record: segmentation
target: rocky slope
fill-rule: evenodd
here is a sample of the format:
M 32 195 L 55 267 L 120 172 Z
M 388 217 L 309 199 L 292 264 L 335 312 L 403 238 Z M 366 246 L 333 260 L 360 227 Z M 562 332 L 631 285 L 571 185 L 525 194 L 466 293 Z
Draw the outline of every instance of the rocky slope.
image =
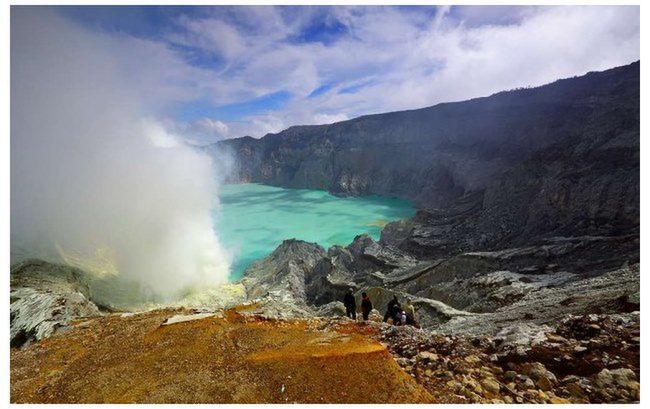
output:
M 160 310 L 136 314 L 115 314 L 75 321 L 69 330 L 27 347 L 11 350 L 11 402 L 16 403 L 413 403 L 553 403 L 632 402 L 639 400 L 639 314 L 633 313 L 569 316 L 554 326 L 535 332 L 533 336 L 504 334 L 495 337 L 471 335 L 446 335 L 408 327 L 397 327 L 379 322 L 381 317 L 372 314 L 371 321 L 355 323 L 346 318 L 312 318 L 268 319 L 256 314 L 257 305 L 209 313 L 187 310 Z
M 248 137 L 224 141 L 205 149 L 212 152 L 231 151 L 236 163 L 233 179 L 289 187 L 326 189 L 333 193 L 351 195 L 378 194 L 412 199 L 421 209 L 463 208 L 439 221 L 440 211 L 426 212 L 415 218 L 414 222 L 449 238 L 446 248 L 455 248 L 470 244 L 485 249 L 520 245 L 540 236 L 599 235 L 618 235 L 638 233 L 639 207 L 639 62 L 630 65 L 559 81 L 540 87 L 499 93 L 489 97 L 413 110 L 366 116 L 329 125 L 292 127 L 277 134 L 269 134 L 260 139 Z
M 640 322 L 638 313 L 568 316 L 554 325 L 526 332 L 505 331 L 494 337 L 466 335 L 448 336 L 428 333 L 408 327 L 382 327 L 380 337 L 394 355 L 401 367 L 421 383 L 441 402 L 456 403 L 622 403 L 639 401 L 640 390 L 639 377 Z
M 435 401 L 427 390 L 401 369 L 384 346 L 350 324 L 333 327 L 325 320 L 269 320 L 232 310 L 197 315 L 187 310 L 160 310 L 136 315 L 113 314 L 105 317 L 78 321 L 66 332 L 25 348 L 11 351 L 11 402 L 16 403 L 364 403 L 431 403 Z
M 286 240 L 269 256 L 257 262 L 246 271 L 242 281 L 248 292 L 248 299 L 263 299 L 270 304 L 277 303 L 276 311 L 285 311 L 286 316 L 311 314 L 329 304 L 339 302 L 349 288 L 355 289 L 358 297 L 362 291 L 368 292 L 376 308 L 383 312 L 388 300 L 395 295 L 416 308 L 422 325 L 432 328 L 447 327 L 450 333 L 462 332 L 464 327 L 475 331 L 498 332 L 500 323 L 534 321 L 539 318 L 556 319 L 569 312 L 582 313 L 612 304 L 616 312 L 616 300 L 639 300 L 638 237 L 592 237 L 556 238 L 540 245 L 489 252 L 469 252 L 431 260 L 418 258 L 410 253 L 361 235 L 346 247 L 334 246 L 326 251 L 318 245 L 297 240 Z M 462 322 L 454 326 L 447 322 Z
M 90 300 L 75 304 L 79 277 L 68 276 L 69 269 L 38 262 L 15 268 L 12 283 L 12 335 L 23 328 L 25 320 L 51 330 L 11 351 L 11 402 L 105 403 L 148 402 L 338 402 L 342 403 L 399 402 L 497 402 L 540 403 L 633 402 L 639 400 L 640 315 L 639 266 L 635 264 L 587 277 L 571 272 L 536 272 L 531 269 L 489 271 L 489 265 L 464 263 L 438 271 L 442 276 L 432 288 L 448 289 L 465 308 L 455 308 L 428 294 L 420 295 L 407 292 L 409 285 L 433 270 L 406 256 L 406 270 L 389 285 L 385 280 L 400 263 L 401 251 L 385 248 L 363 235 L 346 248 L 335 247 L 326 251 L 316 245 L 295 240 L 285 241 L 276 252 L 252 266 L 241 285 L 247 290 L 249 300 L 232 309 L 167 309 L 136 313 L 100 313 Z M 368 292 L 376 307 L 369 322 L 355 322 L 343 317 L 342 303 L 335 300 L 348 285 Z M 399 327 L 380 322 L 387 302 L 395 294 L 404 305 L 412 305 L 423 328 Z M 47 284 L 37 298 L 42 301 L 25 311 L 21 291 Z M 500 260 L 517 259 L 521 249 L 466 256 Z M 364 273 L 363 266 L 384 268 L 384 272 Z M 331 270 L 347 265 L 350 270 L 330 276 Z M 54 306 L 48 301 L 54 297 L 65 302 Z M 370 286 L 367 281 L 384 280 L 382 285 Z M 329 294 L 327 298 L 313 298 L 312 294 Z M 531 257 L 530 248 L 522 252 Z

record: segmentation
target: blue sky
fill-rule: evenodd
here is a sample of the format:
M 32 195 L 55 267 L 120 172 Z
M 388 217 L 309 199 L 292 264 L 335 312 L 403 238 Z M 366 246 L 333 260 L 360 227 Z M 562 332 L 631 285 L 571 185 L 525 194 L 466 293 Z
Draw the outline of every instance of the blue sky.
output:
M 197 143 L 247 135 L 258 137 L 298 124 L 328 123 L 367 114 L 428 106 L 440 102 L 460 100 L 523 86 L 540 85 L 560 78 L 629 63 L 639 58 L 639 7 L 480 7 L 476 6 L 456 7 L 254 7 L 250 6 L 226 7 L 65 6 L 53 8 L 60 16 L 109 43 L 112 51 L 139 92 L 152 98 L 152 112 L 169 130 Z

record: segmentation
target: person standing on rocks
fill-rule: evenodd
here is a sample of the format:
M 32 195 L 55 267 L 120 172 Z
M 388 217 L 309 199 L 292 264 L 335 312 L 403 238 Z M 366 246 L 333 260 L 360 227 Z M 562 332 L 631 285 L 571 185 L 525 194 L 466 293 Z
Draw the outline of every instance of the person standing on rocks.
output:
M 416 319 L 415 313 L 415 309 L 413 305 L 409 305 L 407 306 L 406 317 L 406 324 L 409 325 L 416 327 L 416 328 L 420 328 L 420 326 Z
M 367 294 L 367 293 L 363 292 L 362 294 L 361 309 L 364 322 L 365 321 L 367 321 L 369 317 L 370 312 L 372 311 L 373 307 L 372 303 Z
M 383 322 L 387 322 L 389 317 L 394 318 L 395 318 L 397 310 L 401 311 L 401 306 L 396 295 L 394 295 L 393 299 L 387 303 L 387 309 Z
M 346 316 L 355 320 L 356 320 L 356 300 L 354 294 L 353 295 L 354 289 L 350 288 L 347 293 L 344 297 L 344 304 L 346 311 Z

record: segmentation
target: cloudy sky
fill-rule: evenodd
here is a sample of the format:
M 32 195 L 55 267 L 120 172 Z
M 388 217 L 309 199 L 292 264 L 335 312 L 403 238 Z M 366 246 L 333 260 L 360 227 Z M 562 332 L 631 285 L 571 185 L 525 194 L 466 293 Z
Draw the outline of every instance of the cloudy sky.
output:
M 260 137 L 269 132 L 277 132 L 291 125 L 329 123 L 367 114 L 429 106 L 441 102 L 461 100 L 519 87 L 540 85 L 557 79 L 627 64 L 640 58 L 639 7 L 539 7 L 334 7 L 63 7 L 53 10 L 72 24 L 81 26 L 101 41 L 101 46 L 109 49 L 138 93 L 151 102 L 150 110 L 169 130 L 195 143 L 206 143 L 220 139 L 248 135 Z

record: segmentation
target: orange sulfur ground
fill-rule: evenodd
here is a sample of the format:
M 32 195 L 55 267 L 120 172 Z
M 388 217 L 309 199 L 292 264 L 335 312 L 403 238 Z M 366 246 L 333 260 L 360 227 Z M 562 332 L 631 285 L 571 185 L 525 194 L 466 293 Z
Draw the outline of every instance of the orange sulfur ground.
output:
M 305 320 L 287 321 L 271 321 L 253 317 L 245 317 L 231 309 L 223 315 L 164 326 L 160 326 L 168 317 L 189 311 L 177 310 L 160 310 L 126 317 L 114 315 L 79 322 L 70 330 L 20 350 L 11 349 L 11 402 L 16 403 L 288 403 L 296 402 L 317 403 L 418 403 L 433 402 L 433 397 L 398 366 L 384 346 L 363 333 L 368 328 L 342 327 L 338 330 L 319 330 Z

